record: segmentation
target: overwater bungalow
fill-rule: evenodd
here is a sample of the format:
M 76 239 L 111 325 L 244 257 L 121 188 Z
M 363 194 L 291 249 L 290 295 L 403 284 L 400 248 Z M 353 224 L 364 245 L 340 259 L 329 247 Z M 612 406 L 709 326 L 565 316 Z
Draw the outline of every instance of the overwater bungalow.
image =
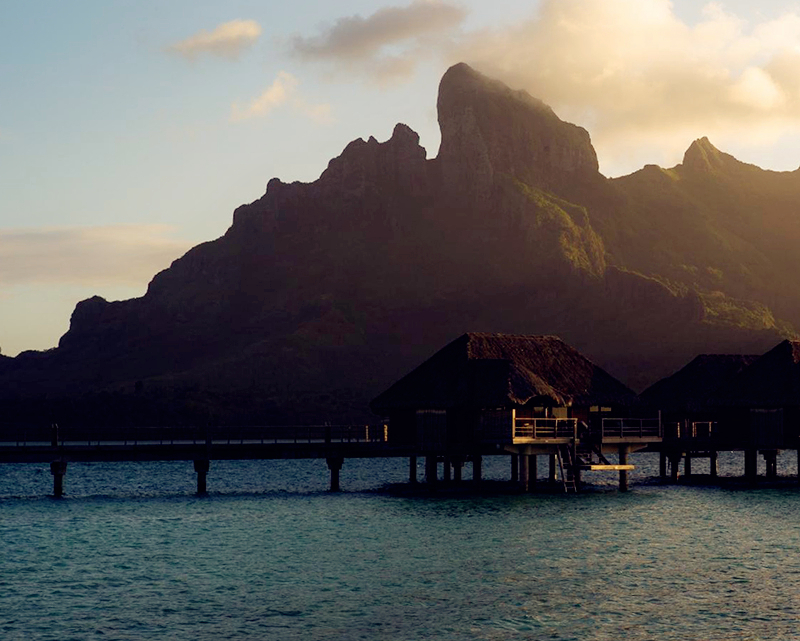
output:
M 780 449 L 797 449 L 800 457 L 800 341 L 785 340 L 762 356 L 742 355 L 701 355 L 677 372 L 653 385 L 641 394 L 642 401 L 646 406 L 662 411 L 664 437 L 660 447 L 662 454 L 661 474 L 666 476 L 666 461 L 670 460 L 673 478 L 677 478 L 679 461 L 685 459 L 685 474 L 691 474 L 691 461 L 695 458 L 709 457 L 711 474 L 716 475 L 717 451 L 743 451 L 745 455 L 745 475 L 753 480 L 757 475 L 757 459 L 759 452 L 765 458 L 767 478 L 777 476 L 777 454 Z
M 520 482 L 527 487 L 536 477 L 536 455 L 549 455 L 552 480 L 557 462 L 567 491 L 578 487 L 581 469 L 611 469 L 620 471 L 621 486 L 627 485 L 627 453 L 661 440 L 659 419 L 638 417 L 638 397 L 630 389 L 557 337 L 476 333 L 467 333 L 453 341 L 373 400 L 369 406 L 376 413 L 388 419 L 388 442 L 413 448 L 426 458 L 426 476 L 429 481 L 435 480 L 437 461 L 444 458 L 446 473 L 452 463 L 458 476 L 461 463 L 468 457 L 479 464 L 481 455 L 508 453 L 512 455 L 512 479 L 518 472 Z M 619 462 L 613 465 L 604 458 L 607 452 L 619 453 Z
M 778 449 L 797 449 L 800 457 L 800 378 L 800 340 L 785 340 L 760 357 L 710 397 L 710 403 L 725 413 L 727 425 L 725 429 L 736 449 L 744 449 L 746 453 L 745 464 L 745 475 L 754 477 L 756 473 L 757 453 L 761 452 L 766 461 L 768 477 L 777 475 L 776 462 Z
M 652 385 L 640 395 L 641 402 L 653 411 L 661 412 L 663 432 L 661 475 L 666 476 L 666 460 L 671 461 L 673 477 L 677 477 L 679 461 L 685 459 L 686 473 L 690 475 L 692 458 L 709 457 L 711 474 L 716 476 L 716 465 L 717 451 L 735 449 L 737 436 L 730 427 L 726 408 L 711 403 L 710 399 L 721 389 L 759 357 L 754 355 L 704 354 L 698 356 L 678 371 Z

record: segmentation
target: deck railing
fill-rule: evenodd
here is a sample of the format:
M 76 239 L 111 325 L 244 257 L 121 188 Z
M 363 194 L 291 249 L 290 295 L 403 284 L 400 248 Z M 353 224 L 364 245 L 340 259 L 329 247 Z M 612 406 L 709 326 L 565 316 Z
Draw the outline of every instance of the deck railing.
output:
M 214 427 L 207 428 L 191 427 L 60 428 L 51 427 L 0 426 L 0 447 L 102 446 L 191 445 L 219 444 L 230 445 L 271 444 L 378 443 L 387 442 L 388 430 L 384 425 L 309 425 L 305 426 L 270 426 Z
M 671 439 L 709 439 L 713 437 L 717 431 L 718 423 L 715 421 L 696 421 L 692 422 L 674 422 L 665 425 L 665 435 Z
M 717 423 L 712 421 L 703 421 L 699 422 L 692 422 L 690 430 L 686 437 L 689 438 L 706 439 L 711 438 L 717 427 Z
M 517 418 L 514 427 L 514 439 L 541 439 L 574 438 L 576 434 L 577 424 L 577 418 Z
M 662 437 L 660 420 L 657 418 L 603 418 L 601 426 L 603 438 L 658 438 Z

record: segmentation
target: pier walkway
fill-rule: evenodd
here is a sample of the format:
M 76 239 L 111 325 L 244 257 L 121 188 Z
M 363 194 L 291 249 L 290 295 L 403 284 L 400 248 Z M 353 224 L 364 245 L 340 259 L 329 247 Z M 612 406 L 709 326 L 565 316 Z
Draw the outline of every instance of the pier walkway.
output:
M 190 427 L 119 428 L 109 429 L 21 427 L 0 426 L 0 463 L 49 463 L 54 482 L 54 496 L 63 496 L 63 480 L 70 462 L 169 461 L 193 461 L 197 479 L 197 493 L 206 493 L 206 479 L 212 460 L 292 459 L 312 458 L 325 459 L 331 474 L 331 490 L 339 490 L 339 473 L 345 458 L 408 457 L 413 455 L 409 448 L 389 445 L 384 425 L 323 425 L 317 426 L 195 428 Z
M 334 425 L 243 427 L 133 427 L 97 428 L 0 425 L 0 463 L 48 463 L 53 477 L 53 494 L 58 497 L 63 495 L 68 464 L 76 462 L 171 461 L 193 461 L 198 493 L 205 493 L 211 461 L 219 460 L 325 459 L 330 473 L 330 489 L 338 491 L 340 471 L 346 458 L 404 457 L 409 459 L 409 483 L 417 483 L 417 456 L 425 457 L 425 480 L 431 488 L 436 484 L 441 463 L 444 480 L 461 481 L 461 468 L 468 461 L 472 463 L 473 481 L 481 481 L 482 456 L 511 455 L 511 479 L 525 491 L 532 491 L 536 481 L 536 460 L 539 455 L 550 455 L 550 482 L 561 479 L 565 491 L 577 491 L 582 470 L 619 472 L 621 490 L 627 490 L 628 454 L 660 441 L 660 426 L 657 421 L 604 419 L 597 434 L 578 435 L 579 425 L 577 419 L 526 419 L 513 425 L 512 436 L 507 444 L 489 440 L 466 448 L 450 448 L 439 451 L 422 448 L 417 444 L 391 442 L 388 425 Z M 619 463 L 613 464 L 604 458 L 603 452 L 619 453 Z

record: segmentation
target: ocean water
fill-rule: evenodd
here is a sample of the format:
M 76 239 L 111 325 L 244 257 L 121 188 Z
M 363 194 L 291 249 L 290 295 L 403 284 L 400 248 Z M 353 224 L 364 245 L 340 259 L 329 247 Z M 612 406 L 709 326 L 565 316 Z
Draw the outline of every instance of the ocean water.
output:
M 768 487 L 657 484 L 655 455 L 634 455 L 631 492 L 617 493 L 614 475 L 589 474 L 590 490 L 581 495 L 448 492 L 413 495 L 388 485 L 406 481 L 407 460 L 345 460 L 341 493 L 327 493 L 328 474 L 324 461 L 211 462 L 208 497 L 195 497 L 192 463 L 70 464 L 65 481 L 66 499 L 53 499 L 48 465 L 0 465 L 0 640 L 170 639 L 417 639 L 778 640 L 800 638 L 800 489 L 790 480 Z M 508 458 L 492 457 L 484 460 L 486 478 L 507 478 Z M 741 455 L 722 455 L 720 465 L 722 476 L 741 474 Z M 787 452 L 778 463 L 781 475 L 796 474 L 796 456 Z

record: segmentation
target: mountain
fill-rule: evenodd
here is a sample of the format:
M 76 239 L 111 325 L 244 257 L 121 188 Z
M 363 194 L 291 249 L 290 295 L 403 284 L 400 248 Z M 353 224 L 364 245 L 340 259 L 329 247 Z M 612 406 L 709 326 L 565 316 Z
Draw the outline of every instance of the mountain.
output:
M 399 123 L 387 142 L 355 140 L 311 183 L 270 181 L 262 198 L 237 208 L 225 236 L 197 246 L 153 278 L 144 297 L 115 303 L 95 297 L 78 304 L 57 349 L 0 360 L 0 405 L 6 416 L 65 423 L 284 423 L 370 420 L 368 400 L 453 338 L 468 331 L 557 335 L 631 386 L 642 388 L 702 352 L 763 353 L 800 322 L 800 284 L 794 281 L 800 262 L 792 247 L 800 237 L 800 174 L 765 172 L 718 151 L 705 139 L 692 143 L 682 164 L 669 170 L 649 166 L 629 176 L 610 180 L 601 175 L 588 132 L 562 120 L 542 102 L 458 63 L 442 76 L 437 105 L 442 138 L 438 155 L 430 160 L 412 129 Z

